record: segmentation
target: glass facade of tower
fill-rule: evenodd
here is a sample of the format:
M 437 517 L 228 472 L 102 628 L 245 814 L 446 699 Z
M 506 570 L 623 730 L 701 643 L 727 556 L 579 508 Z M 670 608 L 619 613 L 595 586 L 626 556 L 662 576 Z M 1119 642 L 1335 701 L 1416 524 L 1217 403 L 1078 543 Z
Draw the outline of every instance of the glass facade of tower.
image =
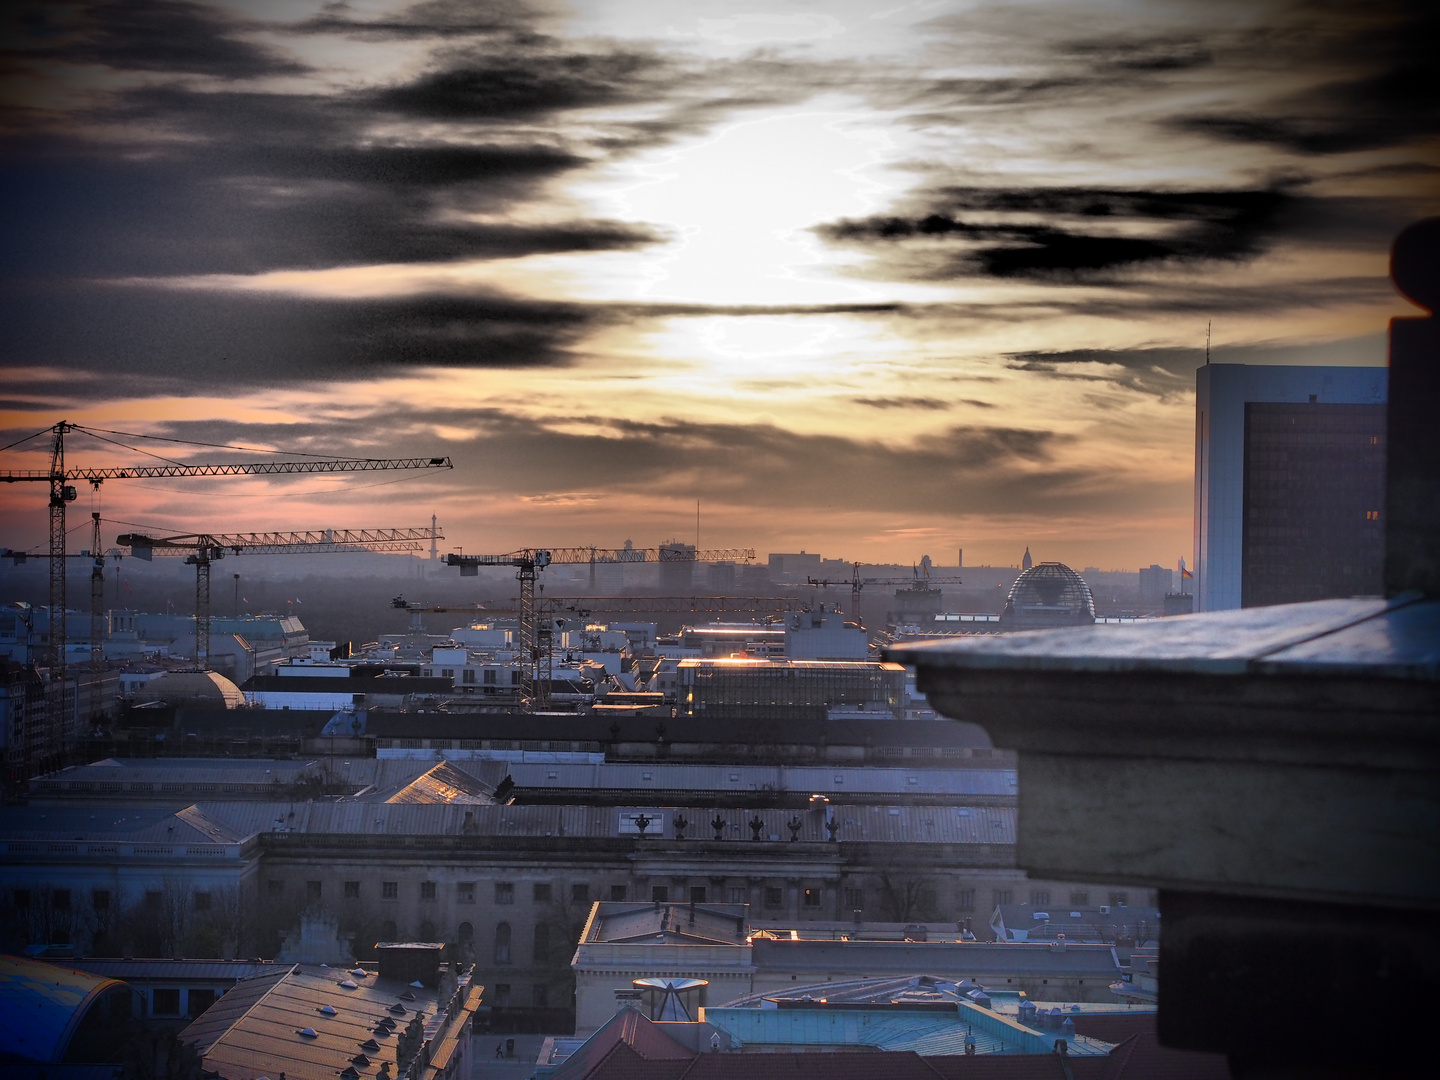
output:
M 1241 606 L 1247 607 L 1381 593 L 1384 549 L 1383 502 L 1386 443 L 1386 407 L 1382 404 L 1249 402 L 1245 404 Z

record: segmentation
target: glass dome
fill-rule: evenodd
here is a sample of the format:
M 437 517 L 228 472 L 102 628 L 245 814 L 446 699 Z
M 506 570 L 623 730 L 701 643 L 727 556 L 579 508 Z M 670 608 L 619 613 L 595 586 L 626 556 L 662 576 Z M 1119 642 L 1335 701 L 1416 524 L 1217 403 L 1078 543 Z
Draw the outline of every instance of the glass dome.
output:
M 1024 629 L 1092 623 L 1095 617 L 1093 596 L 1089 587 L 1082 577 L 1067 565 L 1057 562 L 1040 562 L 1022 573 L 1010 588 L 1001 622 L 1003 628 Z

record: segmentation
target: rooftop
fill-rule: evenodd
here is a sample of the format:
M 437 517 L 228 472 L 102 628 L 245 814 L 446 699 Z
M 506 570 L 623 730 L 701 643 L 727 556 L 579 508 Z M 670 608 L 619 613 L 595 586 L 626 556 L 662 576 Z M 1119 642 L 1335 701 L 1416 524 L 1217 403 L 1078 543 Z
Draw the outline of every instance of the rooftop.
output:
M 181 1040 L 197 1049 L 207 1070 L 227 1080 L 246 1080 L 283 1073 L 289 1080 L 335 1080 L 336 1076 L 372 1076 L 386 1063 L 392 1076 L 405 1075 L 396 1060 L 406 1031 L 414 1026 L 433 1049 L 446 1031 L 445 1003 L 434 990 L 356 970 L 305 965 L 277 966 L 277 970 L 238 983 L 181 1033 Z M 462 1008 L 474 1012 L 481 989 L 463 982 L 458 991 Z

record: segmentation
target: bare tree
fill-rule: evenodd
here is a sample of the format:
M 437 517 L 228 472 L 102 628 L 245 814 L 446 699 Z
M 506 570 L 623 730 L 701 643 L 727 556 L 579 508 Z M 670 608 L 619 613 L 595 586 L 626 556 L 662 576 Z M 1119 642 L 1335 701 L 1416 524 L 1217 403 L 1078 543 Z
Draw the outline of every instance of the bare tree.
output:
M 880 905 L 883 921 L 900 922 L 927 921 L 937 917 L 934 907 L 935 889 L 933 879 L 927 877 L 895 873 L 885 869 L 880 875 L 881 897 Z

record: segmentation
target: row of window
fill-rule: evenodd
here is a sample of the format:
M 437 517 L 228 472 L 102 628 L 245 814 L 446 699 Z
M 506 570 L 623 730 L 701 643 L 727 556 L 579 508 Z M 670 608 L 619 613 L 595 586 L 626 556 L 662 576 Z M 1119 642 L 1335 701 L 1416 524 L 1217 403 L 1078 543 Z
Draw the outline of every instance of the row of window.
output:
M 72 906 L 72 893 L 70 889 L 57 888 L 48 891 L 49 910 L 68 911 Z M 90 895 L 91 909 L 97 913 L 110 911 L 112 905 L 112 892 L 107 889 L 93 889 Z M 30 889 L 14 889 L 11 894 L 11 906 L 18 910 L 28 910 L 35 905 L 35 898 Z M 213 906 L 213 895 L 210 891 L 197 890 L 192 895 L 193 909 L 198 912 L 210 911 Z M 147 908 L 158 908 L 163 900 L 163 893 L 157 889 L 145 892 L 144 900 Z
M 513 882 L 498 881 L 493 883 L 493 902 L 498 905 L 515 904 L 515 886 Z M 461 881 L 455 883 L 457 904 L 472 904 L 476 902 L 477 881 Z M 531 902 L 548 904 L 553 898 L 551 883 L 532 883 Z M 573 903 L 587 905 L 591 903 L 589 883 L 573 883 L 570 889 L 570 898 Z M 305 897 L 308 903 L 324 899 L 324 881 L 314 879 L 305 881 Z M 438 898 L 438 882 L 422 880 L 419 884 L 419 900 L 435 902 Z M 380 882 L 380 899 L 385 900 L 399 900 L 400 882 L 393 880 Z M 286 881 L 282 878 L 269 878 L 267 882 L 267 895 L 273 899 L 283 898 L 286 891 Z M 360 899 L 362 884 L 360 880 L 347 880 L 342 883 L 342 895 L 344 899 Z M 625 900 L 625 886 L 612 886 L 611 900 Z
M 770 885 L 764 888 L 761 898 L 765 909 L 785 908 L 785 889 Z M 515 903 L 515 883 L 499 881 L 493 883 L 495 905 L 506 905 Z M 865 910 L 865 889 L 847 886 L 842 894 L 845 909 Z M 70 889 L 54 889 L 49 894 L 50 909 L 59 911 L 70 910 L 72 902 Z M 456 882 L 456 902 L 464 905 L 476 903 L 476 881 Z M 804 908 L 820 908 L 823 904 L 823 889 L 807 886 L 800 895 Z M 963 913 L 976 910 L 976 889 L 958 890 L 956 908 Z M 748 886 L 731 886 L 726 888 L 725 902 L 746 904 L 752 900 Z M 535 903 L 550 903 L 553 898 L 552 883 L 531 884 L 531 900 Z M 90 894 L 93 911 L 108 911 L 111 906 L 111 891 L 97 888 Z M 586 905 L 590 903 L 589 883 L 573 883 L 570 888 L 571 903 Z M 12 894 L 13 908 L 27 911 L 33 904 L 32 892 L 27 889 L 15 889 Z M 920 909 L 934 910 L 938 898 L 934 889 L 922 888 L 915 896 Z M 214 896 L 208 891 L 193 892 L 193 910 L 200 912 L 212 910 Z M 1053 899 L 1050 890 L 1036 889 L 1030 891 L 1030 904 L 1037 908 L 1049 907 Z M 309 879 L 305 884 L 306 902 L 323 900 L 323 881 Z M 1014 904 L 1014 889 L 992 889 L 991 906 Z M 437 882 L 419 882 L 419 900 L 427 902 L 437 901 Z M 691 886 L 688 891 L 688 900 L 697 904 L 711 901 L 707 886 Z M 1072 889 L 1069 894 L 1069 906 L 1083 908 L 1090 904 L 1090 892 Z M 360 880 L 343 881 L 342 892 L 344 899 L 359 899 L 362 893 Z M 399 881 L 381 881 L 381 899 L 399 900 Z M 268 879 L 267 890 L 271 899 L 285 896 L 285 879 Z M 670 902 L 670 887 L 656 884 L 651 890 L 651 901 Z M 1128 892 L 1112 891 L 1107 895 L 1110 906 L 1122 906 L 1128 904 Z M 626 885 L 611 885 L 609 899 L 622 902 L 628 899 Z M 158 907 L 163 897 L 159 891 L 150 891 L 145 898 L 148 905 Z

